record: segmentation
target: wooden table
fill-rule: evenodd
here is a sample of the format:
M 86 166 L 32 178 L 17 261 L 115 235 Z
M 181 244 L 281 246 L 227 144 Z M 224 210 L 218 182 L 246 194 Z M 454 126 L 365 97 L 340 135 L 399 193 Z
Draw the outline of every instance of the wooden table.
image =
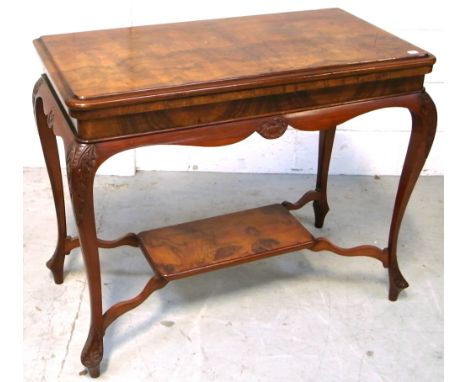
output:
M 74 248 L 81 247 L 89 285 L 91 312 L 89 335 L 82 352 L 82 361 L 93 377 L 99 376 L 105 330 L 118 317 L 138 305 L 152 293 L 172 280 L 274 255 L 305 249 L 315 251 L 328 250 L 344 256 L 368 256 L 378 259 L 389 271 L 389 299 L 393 301 L 408 284 L 400 272 L 397 261 L 397 239 L 405 208 L 431 146 L 436 130 L 436 108 L 423 86 L 424 76 L 431 71 L 436 59 L 433 55 L 339 9 L 322 10 L 127 28 L 47 36 L 35 40 L 34 44 L 47 70 L 34 86 L 33 103 L 40 138 L 52 187 L 58 224 L 58 239 L 55 252 L 47 263 L 57 284 L 63 283 L 64 257 Z M 316 189 L 308 191 L 295 203 L 287 202 L 135 234 L 131 233 L 113 242 L 97 238 L 93 201 L 93 183 L 97 168 L 107 159 L 124 150 L 155 144 L 210 146 L 226 145 L 241 141 L 255 132 L 267 139 L 279 138 L 289 126 L 303 131 L 320 131 Z M 290 212 L 313 201 L 316 227 L 321 227 L 329 208 L 327 201 L 327 177 L 336 126 L 363 113 L 386 107 L 408 108 L 412 118 L 412 130 L 394 206 L 387 248 L 383 249 L 368 245 L 351 248 L 340 248 L 325 238 L 316 238 L 298 222 Z M 103 314 L 100 266 L 98 248 L 112 248 L 122 245 L 140 247 L 154 272 L 144 289 L 135 298 L 117 303 Z M 62 137 L 65 147 L 69 187 L 79 238 L 67 236 L 62 183 L 56 136 Z

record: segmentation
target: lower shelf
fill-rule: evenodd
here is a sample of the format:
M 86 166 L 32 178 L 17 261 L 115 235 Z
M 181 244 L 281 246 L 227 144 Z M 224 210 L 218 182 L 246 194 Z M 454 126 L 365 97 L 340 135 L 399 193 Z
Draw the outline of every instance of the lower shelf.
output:
M 216 269 L 305 248 L 310 247 L 314 240 L 312 236 L 294 217 L 286 208 L 279 204 L 267 206 L 234 213 L 148 231 L 141 232 L 138 236 L 143 252 L 156 273 L 168 280 L 176 279 Z

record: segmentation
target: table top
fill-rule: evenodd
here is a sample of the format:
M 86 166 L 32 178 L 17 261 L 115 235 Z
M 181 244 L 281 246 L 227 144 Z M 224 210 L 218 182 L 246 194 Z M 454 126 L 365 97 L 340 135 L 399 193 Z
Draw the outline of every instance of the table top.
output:
M 326 80 L 354 73 L 373 73 L 388 70 L 432 66 L 436 59 L 431 54 L 376 27 L 340 9 L 318 10 L 146 26 L 45 36 L 38 38 L 34 43 L 50 77 L 68 108 L 79 110 L 97 109 L 111 105 L 120 106 L 155 100 L 173 99 L 179 97 L 209 94 L 222 88 L 226 91 L 292 83 L 317 78 Z

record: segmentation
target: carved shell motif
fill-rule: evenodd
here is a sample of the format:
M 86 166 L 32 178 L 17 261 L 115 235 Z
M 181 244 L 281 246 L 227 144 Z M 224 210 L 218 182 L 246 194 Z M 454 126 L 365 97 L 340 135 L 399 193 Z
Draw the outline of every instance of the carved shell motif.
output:
M 275 117 L 270 119 L 263 122 L 260 126 L 257 131 L 261 136 L 267 139 L 273 139 L 278 138 L 283 135 L 287 128 L 288 124 L 284 118 L 280 117 Z

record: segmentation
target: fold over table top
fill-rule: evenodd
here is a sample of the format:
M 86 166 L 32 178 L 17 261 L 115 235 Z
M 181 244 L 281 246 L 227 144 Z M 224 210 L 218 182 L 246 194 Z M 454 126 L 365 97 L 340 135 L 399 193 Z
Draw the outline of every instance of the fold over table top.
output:
M 429 73 L 436 59 L 431 54 L 339 9 L 320 10 L 146 26 L 46 36 L 33 41 L 55 87 L 66 106 L 72 110 L 90 110 L 186 97 L 280 85 L 313 80 L 330 80 L 345 76 L 419 68 L 421 73 Z

